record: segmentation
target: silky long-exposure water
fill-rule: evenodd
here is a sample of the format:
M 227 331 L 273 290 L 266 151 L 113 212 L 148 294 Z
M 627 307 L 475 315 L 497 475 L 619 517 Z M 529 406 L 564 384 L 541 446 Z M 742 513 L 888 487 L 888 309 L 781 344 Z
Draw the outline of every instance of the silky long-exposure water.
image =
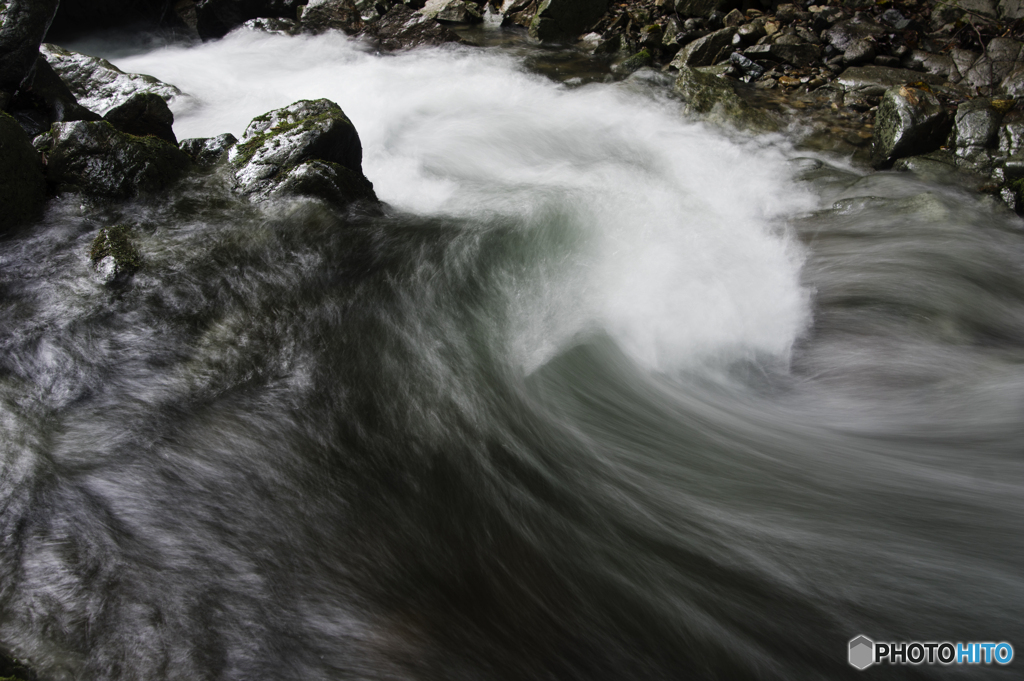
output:
M 888 678 L 1017 678 L 1020 665 L 896 666 L 859 673 L 846 663 L 849 639 L 1022 642 L 1024 595 L 1024 234 L 1021 221 L 990 199 L 896 174 L 870 174 L 795 150 L 785 138 L 730 135 L 681 119 L 678 104 L 642 81 L 572 87 L 527 72 L 519 52 L 458 48 L 379 56 L 341 35 L 293 38 L 240 31 L 219 42 L 114 58 L 123 70 L 153 74 L 190 94 L 174 103 L 178 138 L 241 132 L 251 117 L 306 97 L 338 101 L 361 133 L 365 171 L 386 206 L 385 215 L 339 215 L 311 201 L 254 206 L 232 196 L 222 169 L 186 180 L 170 194 L 102 207 L 71 195 L 53 201 L 42 226 L 0 244 L 0 648 L 28 662 L 44 679 L 833 679 L 881 672 Z M 105 286 L 92 271 L 87 249 L 100 226 L 133 224 L 145 267 L 123 286 Z

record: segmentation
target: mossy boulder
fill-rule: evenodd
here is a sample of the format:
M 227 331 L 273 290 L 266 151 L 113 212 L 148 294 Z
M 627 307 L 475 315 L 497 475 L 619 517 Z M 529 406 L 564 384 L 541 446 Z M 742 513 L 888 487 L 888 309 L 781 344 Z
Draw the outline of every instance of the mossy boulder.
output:
M 674 89 L 684 102 L 684 113 L 718 124 L 759 132 L 777 131 L 780 125 L 771 115 L 762 109 L 747 103 L 736 91 L 734 82 L 723 77 L 724 71 L 721 67 L 685 67 L 679 68 L 679 75 L 675 82 Z
M 36 218 L 41 212 L 46 196 L 46 184 L 40 155 L 33 146 L 31 138 L 19 124 L 9 115 L 0 112 L 0 194 L 3 198 L 4 208 L 0 213 L 0 235 L 8 233 L 19 226 Z
M 134 274 L 142 265 L 142 258 L 134 239 L 132 228 L 127 225 L 122 224 L 102 229 L 92 243 L 89 256 L 96 270 L 107 284 Z
M 152 135 L 176 145 L 177 141 L 173 128 L 174 116 L 164 99 L 152 92 L 140 92 L 135 94 L 122 104 L 109 111 L 102 117 L 119 130 L 132 135 L 141 136 Z
M 103 115 L 112 109 L 123 104 L 136 94 L 146 92 L 155 94 L 168 102 L 184 95 L 180 89 L 148 75 L 125 73 L 105 59 L 93 57 L 75 52 L 44 42 L 39 51 L 82 106 Z
M 372 186 L 363 174 L 361 166 L 362 148 L 356 129 L 338 105 L 326 99 L 303 100 L 253 119 L 240 142 L 230 149 L 228 159 L 233 168 L 236 190 L 254 200 L 300 195 L 318 197 L 340 207 L 358 200 L 377 201 Z
M 877 168 L 888 168 L 898 158 L 924 154 L 938 149 L 946 138 L 952 122 L 945 108 L 935 95 L 927 90 L 907 85 L 902 85 L 886 90 L 876 116 L 872 149 L 872 161 Z
M 192 167 L 191 159 L 175 146 L 164 140 L 152 136 L 140 137 L 118 131 L 107 121 L 88 122 L 79 121 L 67 123 L 55 123 L 51 131 L 49 161 L 47 167 L 47 178 L 62 190 L 77 190 L 93 196 L 117 199 L 125 199 L 162 190 L 175 182 Z

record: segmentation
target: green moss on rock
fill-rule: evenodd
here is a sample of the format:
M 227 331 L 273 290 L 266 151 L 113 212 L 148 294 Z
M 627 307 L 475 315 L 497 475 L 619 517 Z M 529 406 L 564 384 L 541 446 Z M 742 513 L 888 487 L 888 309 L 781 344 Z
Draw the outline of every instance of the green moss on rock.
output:
M 94 265 L 100 265 L 101 261 L 109 257 L 113 259 L 115 269 L 114 275 L 127 275 L 136 272 L 142 265 L 141 255 L 134 241 L 132 228 L 127 225 L 122 224 L 102 229 L 92 243 L 89 255 Z

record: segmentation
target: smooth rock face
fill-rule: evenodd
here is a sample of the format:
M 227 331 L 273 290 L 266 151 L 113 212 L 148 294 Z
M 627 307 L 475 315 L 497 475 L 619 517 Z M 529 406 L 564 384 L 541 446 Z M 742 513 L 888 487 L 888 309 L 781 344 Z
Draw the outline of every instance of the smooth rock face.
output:
M 77 53 L 49 44 L 42 44 L 40 52 L 78 100 L 79 104 L 101 115 L 124 103 L 137 93 L 151 92 L 169 102 L 184 95 L 177 87 L 162 82 L 148 75 L 125 73 L 106 60 Z
M 177 140 L 172 128 L 174 117 L 167 104 L 162 98 L 151 92 L 141 92 L 134 95 L 124 103 L 108 111 L 103 118 L 119 130 L 132 135 L 141 136 L 152 135 L 176 145 Z
M 23 86 L 13 99 L 9 109 L 13 115 L 31 135 L 36 135 L 48 129 L 53 122 L 81 120 L 99 120 L 100 116 L 80 105 L 74 95 L 42 56 L 37 56 L 38 63 L 31 84 Z
M 838 50 L 844 52 L 854 41 L 880 36 L 886 32 L 884 28 L 873 22 L 850 19 L 836 24 L 826 31 L 826 40 Z
M 30 137 L 12 117 L 0 112 L 0 194 L 3 198 L 3 209 L 0 213 L 0 236 L 4 235 L 21 225 L 37 218 L 41 212 L 46 196 L 46 184 L 40 155 L 33 146 Z
M 848 92 L 854 92 L 863 96 L 880 96 L 893 87 L 921 81 L 934 85 L 940 84 L 945 80 L 941 77 L 904 69 L 876 66 L 861 66 L 847 68 L 836 81 Z
M 58 0 L 2 0 L 0 4 L 0 90 L 11 92 L 18 90 L 33 74 L 36 64 L 40 45 L 50 25 L 58 6 Z
M 360 199 L 377 201 L 371 183 L 363 176 L 361 168 L 361 145 L 355 128 L 338 105 L 326 99 L 304 100 L 253 119 L 240 142 L 229 149 L 228 159 L 234 168 L 234 176 L 237 190 L 254 200 L 293 195 L 316 196 L 336 205 L 343 206 Z
M 529 35 L 535 39 L 546 40 L 562 40 L 575 37 L 598 21 L 607 9 L 608 0 L 542 0 L 529 26 Z
M 380 20 L 370 25 L 364 35 L 374 38 L 378 49 L 390 51 L 418 47 L 462 42 L 461 38 L 449 28 L 412 10 L 401 4 L 395 4 Z
M 208 167 L 218 163 L 238 140 L 232 134 L 229 133 L 210 138 L 192 138 L 181 141 L 178 147 L 184 152 L 199 166 Z
M 123 199 L 164 189 L 179 179 L 192 165 L 189 157 L 172 144 L 155 137 L 137 137 L 118 131 L 107 121 L 55 123 L 52 129 L 52 139 L 47 170 L 48 179 L 62 188 L 81 191 L 94 196 Z
M 724 28 L 709 34 L 690 43 L 683 48 L 671 63 L 674 68 L 704 66 L 711 66 L 728 57 L 732 50 L 732 39 L 737 30 L 733 28 Z
M 949 118 L 945 109 L 934 95 L 924 90 L 908 86 L 899 86 L 887 90 L 881 101 L 876 118 L 872 152 L 873 164 L 879 168 L 888 167 L 898 158 L 922 154 L 936 149 L 941 145 L 949 130 Z

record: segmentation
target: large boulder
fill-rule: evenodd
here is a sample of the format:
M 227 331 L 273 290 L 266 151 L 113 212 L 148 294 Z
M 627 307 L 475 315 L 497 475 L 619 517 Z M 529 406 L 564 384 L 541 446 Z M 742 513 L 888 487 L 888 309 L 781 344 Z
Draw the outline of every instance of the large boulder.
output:
M 277 17 L 291 19 L 296 19 L 298 6 L 304 3 L 299 0 L 196 0 L 196 28 L 203 41 L 222 37 L 235 28 L 252 19 Z
M 37 55 L 37 62 L 35 73 L 30 82 L 23 85 L 13 98 L 8 108 L 11 113 L 33 137 L 49 128 L 53 122 L 84 120 L 99 120 L 100 116 L 80 105 L 75 96 L 42 56 Z
M 577 37 L 601 18 L 607 9 L 609 0 L 542 0 L 529 26 L 529 35 L 536 39 L 548 41 L 572 39 Z
M 12 117 L 0 112 L 0 196 L 4 196 L 4 208 L 0 213 L 0 235 L 7 234 L 15 228 L 36 218 L 41 211 L 46 195 L 46 185 L 41 158 L 33 146 L 30 137 Z
M 83 106 L 101 115 L 122 104 L 138 93 L 151 92 L 169 102 L 184 95 L 177 87 L 162 82 L 152 76 L 125 73 L 106 60 L 78 53 L 50 44 L 43 44 L 40 49 L 42 55 Z
M 681 49 L 671 63 L 674 68 L 707 66 L 711 66 L 729 57 L 732 51 L 732 40 L 736 32 L 735 28 L 727 27 L 711 33 L 691 42 Z
M 239 141 L 233 135 L 227 133 L 211 138 L 192 138 L 180 141 L 179 148 L 184 152 L 200 167 L 209 167 L 218 164 L 225 156 L 231 147 Z
M 932 93 L 918 88 L 905 85 L 891 88 L 885 92 L 876 115 L 872 151 L 872 161 L 877 168 L 889 168 L 896 159 L 925 153 L 938 149 L 945 139 L 950 129 L 950 121 L 946 109 Z
M 357 33 L 365 27 L 355 0 L 310 0 L 302 12 L 300 24 L 303 31 L 315 33 L 320 33 L 330 30 L 339 30 L 351 35 Z
M 106 121 L 55 123 L 50 133 L 47 178 L 62 190 L 77 190 L 93 196 L 117 199 L 125 199 L 162 190 L 177 181 L 193 165 L 188 156 L 171 143 L 153 136 L 139 137 L 119 131 Z
M 303 100 L 253 119 L 240 142 L 229 149 L 228 160 L 233 168 L 236 190 L 254 200 L 294 196 L 314 196 L 341 207 L 360 200 L 377 202 L 371 183 L 363 175 L 361 166 L 362 150 L 357 131 L 338 105 L 326 99 Z
M 426 46 L 433 46 L 449 43 L 464 42 L 455 32 L 438 22 L 410 9 L 402 4 L 395 4 L 377 21 L 367 26 L 363 35 L 372 39 L 380 50 L 391 51 Z
M 734 89 L 732 82 L 723 77 L 724 70 L 720 67 L 685 67 L 679 68 L 679 75 L 674 84 L 674 89 L 684 102 L 683 110 L 685 114 L 692 115 L 716 124 L 760 132 L 776 131 L 779 124 L 763 109 L 748 104 Z
M 139 92 L 124 103 L 108 111 L 103 118 L 120 131 L 137 136 L 152 135 L 176 145 L 177 140 L 172 128 L 174 119 L 173 114 L 164 100 L 153 92 Z
M 0 4 L 0 89 L 12 93 L 30 80 L 36 67 L 40 44 L 47 32 L 58 6 L 58 0 L 2 0 Z
M 419 12 L 429 18 L 444 22 L 457 23 L 479 23 L 483 21 L 482 11 L 478 4 L 464 0 L 428 0 Z

